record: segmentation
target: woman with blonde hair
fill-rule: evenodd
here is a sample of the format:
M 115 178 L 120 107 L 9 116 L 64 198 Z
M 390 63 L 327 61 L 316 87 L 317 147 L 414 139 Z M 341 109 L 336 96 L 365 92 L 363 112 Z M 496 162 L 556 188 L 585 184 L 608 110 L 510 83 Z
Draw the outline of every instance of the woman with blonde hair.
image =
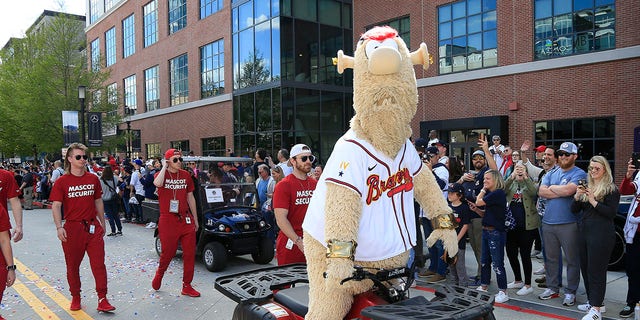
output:
M 617 187 L 614 183 L 610 166 L 605 157 L 595 156 L 590 159 L 588 170 L 588 179 L 580 181 L 571 207 L 572 213 L 579 214 L 578 225 L 578 246 L 581 272 L 584 279 L 588 300 L 586 304 L 579 305 L 578 309 L 589 312 L 582 319 L 593 320 L 602 319 L 601 314 L 604 310 L 603 302 L 605 294 L 608 262 L 615 243 L 615 236 L 614 217 L 616 216 L 620 195 Z
M 483 187 L 477 196 L 475 204 L 477 207 L 485 206 L 485 211 L 482 218 L 482 238 L 481 261 L 481 284 L 477 290 L 486 292 L 490 282 L 492 266 L 496 274 L 497 282 L 499 291 L 494 300 L 499 303 L 503 303 L 509 300 L 507 292 L 507 283 L 504 265 L 504 258 L 506 238 L 505 222 L 506 206 L 507 205 L 505 189 L 505 183 L 500 172 L 494 169 L 489 169 L 484 175 Z

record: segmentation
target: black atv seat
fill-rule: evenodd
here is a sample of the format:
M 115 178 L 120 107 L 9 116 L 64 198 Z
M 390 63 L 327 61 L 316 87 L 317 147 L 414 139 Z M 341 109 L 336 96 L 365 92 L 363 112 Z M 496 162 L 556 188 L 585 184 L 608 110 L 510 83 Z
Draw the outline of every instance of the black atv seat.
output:
M 296 314 L 300 316 L 304 317 L 308 311 L 309 299 L 309 287 L 305 285 L 301 285 L 296 287 L 284 289 L 277 291 L 274 295 L 274 300 L 285 307 L 289 309 Z

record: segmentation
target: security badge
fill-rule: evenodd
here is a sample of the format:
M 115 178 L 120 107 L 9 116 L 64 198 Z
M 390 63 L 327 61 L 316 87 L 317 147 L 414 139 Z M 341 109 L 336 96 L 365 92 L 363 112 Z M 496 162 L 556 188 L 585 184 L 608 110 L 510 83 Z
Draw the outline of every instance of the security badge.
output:
M 94 226 L 93 224 L 89 226 L 89 232 L 90 234 L 94 234 L 95 232 L 95 224 Z
M 179 213 L 179 200 L 170 200 L 170 205 L 169 209 L 171 213 Z

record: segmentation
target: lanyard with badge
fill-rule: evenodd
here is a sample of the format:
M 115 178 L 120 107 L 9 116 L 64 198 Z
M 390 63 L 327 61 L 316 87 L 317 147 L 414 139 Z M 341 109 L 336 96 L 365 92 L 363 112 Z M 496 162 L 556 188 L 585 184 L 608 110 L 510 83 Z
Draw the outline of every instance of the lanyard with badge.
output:
M 170 200 L 169 211 L 170 212 L 178 215 L 178 217 L 181 217 L 179 209 L 179 201 L 180 200 L 176 199 L 177 193 L 177 187 L 176 189 L 175 186 L 172 188 L 173 198 Z M 185 219 L 186 224 L 191 224 L 191 218 L 188 216 L 186 216 Z M 171 172 L 167 171 L 169 174 L 171 180 L 176 181 L 178 180 L 172 177 Z M 176 178 L 179 178 L 179 173 L 178 171 L 178 177 Z

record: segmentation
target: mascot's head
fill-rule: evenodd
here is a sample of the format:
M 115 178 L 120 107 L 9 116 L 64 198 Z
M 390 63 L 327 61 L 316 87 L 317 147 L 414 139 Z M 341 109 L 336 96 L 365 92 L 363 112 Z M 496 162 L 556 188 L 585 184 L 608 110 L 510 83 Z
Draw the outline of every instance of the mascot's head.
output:
M 429 67 L 430 59 L 426 45 L 422 42 L 416 51 L 410 52 L 396 30 L 387 26 L 372 28 L 362 35 L 357 44 L 354 57 L 346 56 L 341 49 L 335 61 L 339 74 L 347 68 L 353 69 L 354 75 L 354 105 L 355 115 L 352 121 L 352 129 L 361 130 L 354 128 L 354 121 L 358 122 L 364 135 L 373 129 L 364 127 L 370 125 L 385 125 L 389 127 L 398 127 L 397 132 L 386 131 L 385 134 L 401 136 L 403 140 L 410 136 L 410 122 L 416 112 L 418 97 L 414 65 L 419 63 L 425 70 Z

